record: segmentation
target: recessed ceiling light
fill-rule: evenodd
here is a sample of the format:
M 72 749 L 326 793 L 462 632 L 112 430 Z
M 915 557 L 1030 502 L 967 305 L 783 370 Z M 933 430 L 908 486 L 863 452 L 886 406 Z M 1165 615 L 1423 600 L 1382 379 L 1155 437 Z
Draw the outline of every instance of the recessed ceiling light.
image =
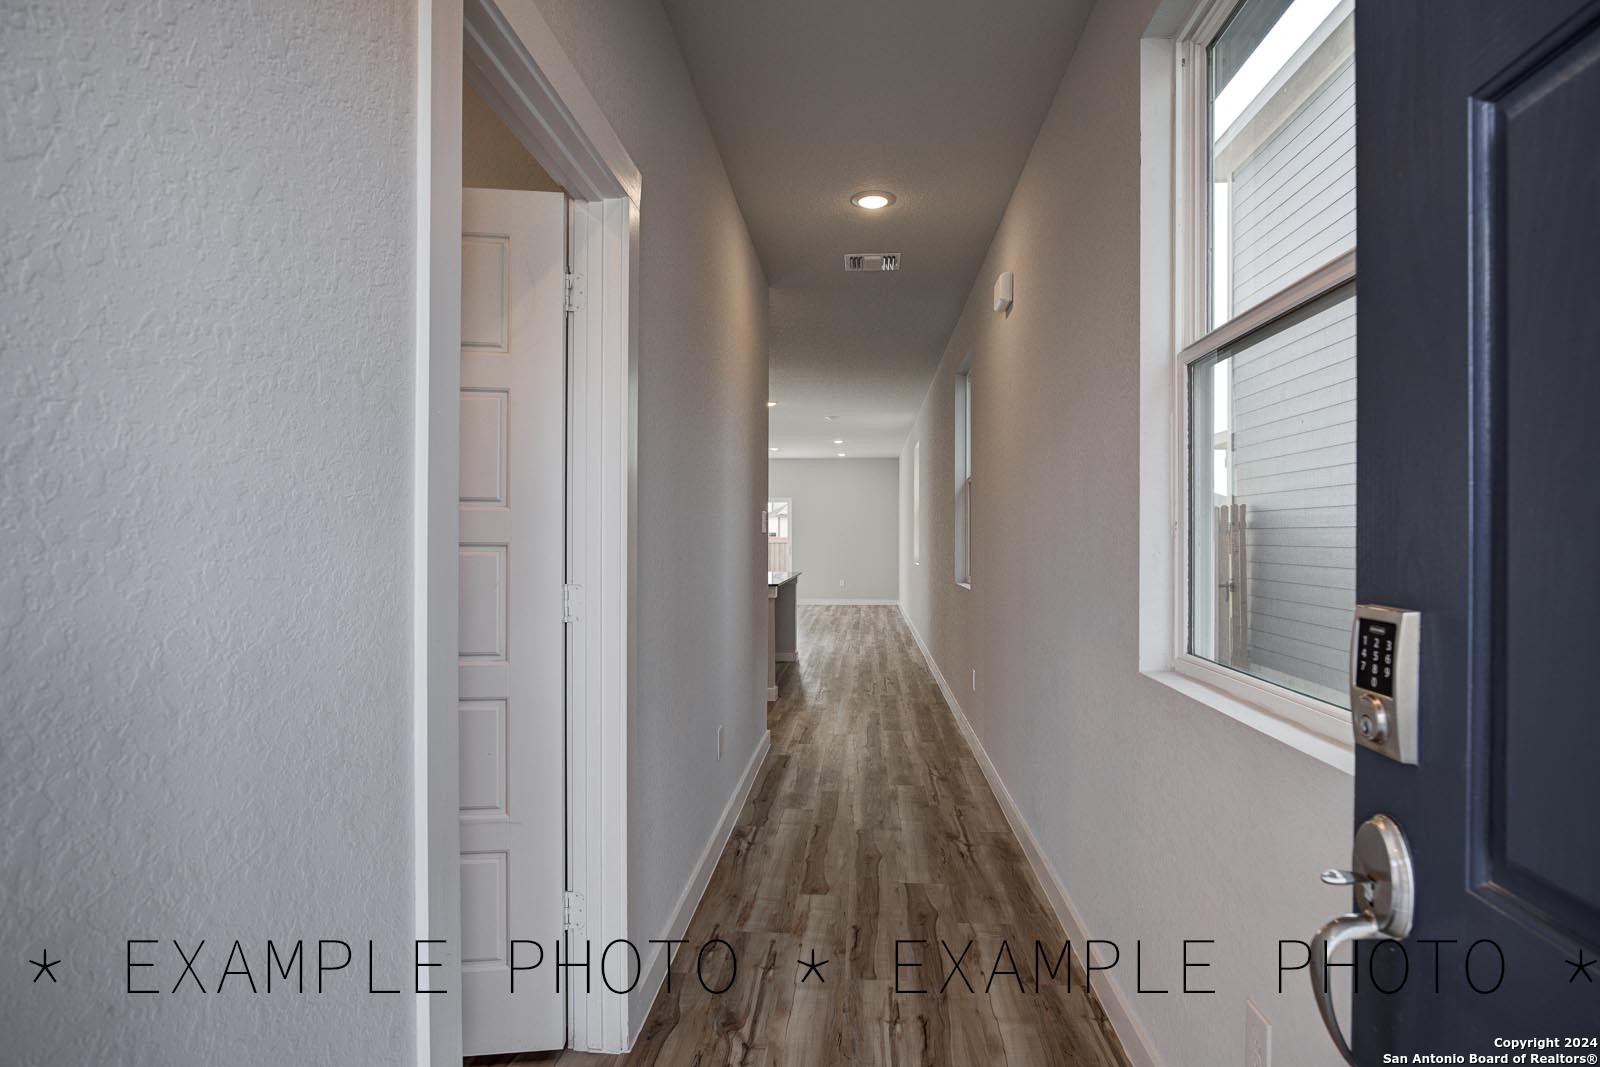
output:
M 895 197 L 892 193 L 881 190 L 864 190 L 850 197 L 852 204 L 861 208 L 874 211 L 887 207 L 895 202 Z
M 780 448 L 777 446 L 769 446 L 769 452 L 776 453 L 780 451 Z
M 847 454 L 843 452 L 840 452 L 835 455 L 840 458 L 846 458 Z
M 765 403 L 768 408 L 773 408 L 777 406 L 779 402 L 770 400 Z
M 843 439 L 834 439 L 832 443 L 836 445 L 842 445 L 845 443 Z
M 838 416 L 834 415 L 825 415 L 823 417 L 824 421 L 828 421 L 830 422 L 836 420 Z

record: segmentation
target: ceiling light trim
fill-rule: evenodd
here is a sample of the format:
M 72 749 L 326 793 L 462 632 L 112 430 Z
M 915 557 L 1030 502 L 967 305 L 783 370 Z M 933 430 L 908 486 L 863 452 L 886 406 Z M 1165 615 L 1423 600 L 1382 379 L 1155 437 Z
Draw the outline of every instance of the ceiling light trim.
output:
M 896 201 L 896 195 L 889 191 L 878 189 L 870 189 L 857 192 L 850 197 L 850 202 L 855 206 L 863 210 L 872 211 L 883 210 L 893 205 Z

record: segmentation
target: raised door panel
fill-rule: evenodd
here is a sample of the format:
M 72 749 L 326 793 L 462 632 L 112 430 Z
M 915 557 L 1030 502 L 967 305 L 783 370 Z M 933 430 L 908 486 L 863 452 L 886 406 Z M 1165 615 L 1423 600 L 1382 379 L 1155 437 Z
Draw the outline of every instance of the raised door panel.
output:
M 561 933 L 565 872 L 564 810 L 565 639 L 560 600 L 565 576 L 565 426 L 564 199 L 560 194 L 468 189 L 464 204 L 459 526 L 461 542 L 459 714 L 463 932 L 464 1044 L 469 1056 L 558 1048 L 565 1044 L 566 1005 L 551 983 L 524 980 L 512 996 L 509 941 L 536 941 L 551 958 Z
M 464 235 L 462 250 L 462 274 L 463 284 L 461 334 L 463 350 L 473 352 L 508 353 L 511 331 L 510 253 L 511 239 L 508 234 L 469 234 Z

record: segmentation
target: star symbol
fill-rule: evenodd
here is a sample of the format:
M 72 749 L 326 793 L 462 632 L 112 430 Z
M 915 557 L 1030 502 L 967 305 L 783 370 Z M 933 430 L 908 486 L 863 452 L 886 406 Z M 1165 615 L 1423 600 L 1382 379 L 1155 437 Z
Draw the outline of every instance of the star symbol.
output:
M 40 960 L 29 960 L 28 962 L 37 968 L 36 973 L 32 980 L 35 984 L 42 976 L 48 976 L 53 984 L 58 982 L 53 972 L 53 967 L 61 963 L 61 959 L 49 960 L 48 951 L 43 951 Z
M 1594 978 L 1588 973 L 1588 969 L 1600 960 L 1600 959 L 1585 959 L 1586 952 L 1580 947 L 1577 960 L 1565 960 L 1565 962 L 1574 969 L 1568 980 L 1569 984 L 1573 982 L 1581 974 L 1587 982 L 1593 984 Z
M 826 965 L 830 961 L 825 959 L 820 961 L 816 960 L 816 951 L 814 947 L 810 953 L 810 962 L 803 960 L 796 960 L 797 964 L 806 968 L 806 973 L 801 976 L 801 985 L 814 974 L 818 977 L 819 981 L 825 983 L 825 979 L 820 972 L 820 968 Z

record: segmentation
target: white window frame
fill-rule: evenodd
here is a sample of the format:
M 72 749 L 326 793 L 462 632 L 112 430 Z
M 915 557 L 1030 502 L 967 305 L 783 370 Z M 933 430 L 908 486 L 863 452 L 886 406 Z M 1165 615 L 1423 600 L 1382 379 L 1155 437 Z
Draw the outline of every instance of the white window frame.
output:
M 956 505 L 953 510 L 955 556 L 954 577 L 957 586 L 970 590 L 972 586 L 973 471 L 972 466 L 972 374 L 969 361 L 956 375 L 955 477 Z
M 912 503 L 913 507 L 912 524 L 912 561 L 914 565 L 921 565 L 921 534 L 921 511 L 920 440 L 913 443 L 912 464 Z
M 1356 279 L 1356 252 L 1349 251 L 1217 327 L 1208 330 L 1208 216 L 1210 185 L 1207 52 L 1240 0 L 1207 0 L 1196 6 L 1173 0 L 1161 7 L 1141 47 L 1141 469 L 1140 673 L 1347 773 L 1354 773 L 1351 715 L 1347 710 L 1189 653 L 1189 365 Z
M 770 517 L 773 505 L 782 505 L 788 509 L 784 516 L 789 522 L 790 529 L 788 539 L 792 545 L 793 539 L 792 521 L 793 517 L 793 503 L 792 498 L 774 497 L 769 497 L 767 512 Z M 769 535 L 776 532 L 771 529 L 770 520 L 768 531 Z

